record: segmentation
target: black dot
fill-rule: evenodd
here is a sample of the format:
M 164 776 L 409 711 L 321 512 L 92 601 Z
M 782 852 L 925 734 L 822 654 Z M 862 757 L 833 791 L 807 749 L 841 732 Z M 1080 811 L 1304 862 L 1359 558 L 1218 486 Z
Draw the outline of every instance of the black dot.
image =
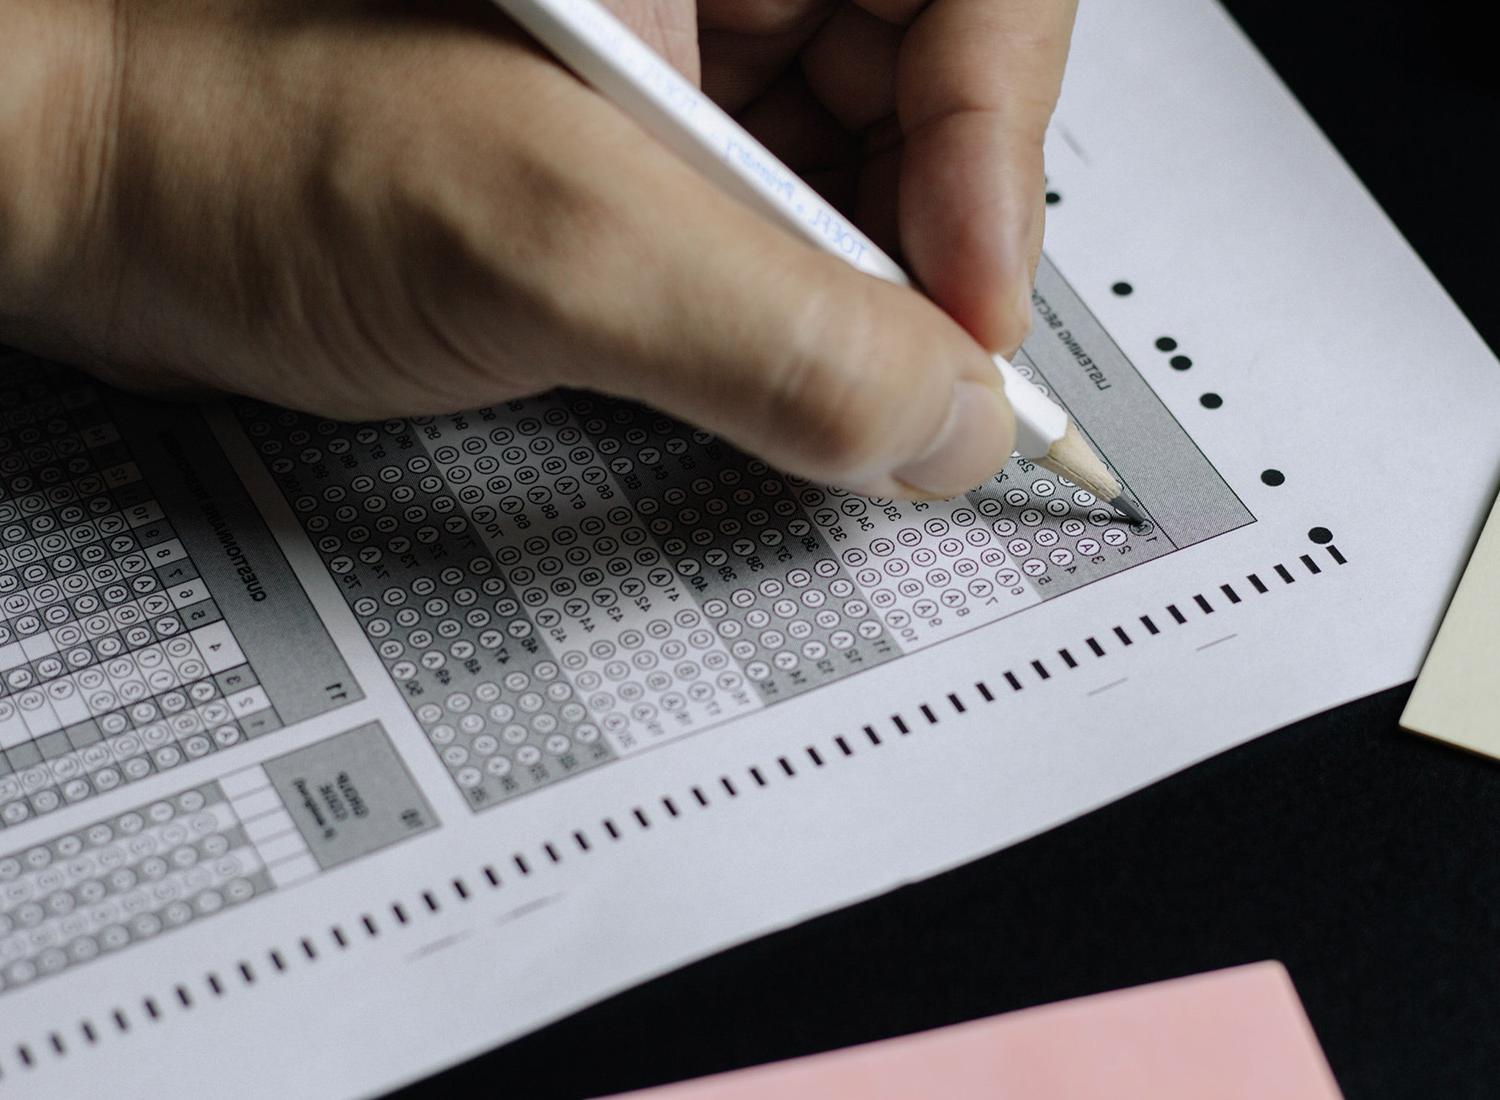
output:
M 1164 336 L 1157 339 L 1155 343 L 1156 348 L 1163 352 L 1170 352 L 1175 350 L 1178 346 L 1177 341 L 1173 338 L 1168 336 Z
M 1192 366 L 1192 360 L 1188 357 L 1184 355 L 1178 355 L 1172 357 L 1169 361 L 1170 365 L 1175 369 L 1179 371 L 1184 371 L 1188 369 Z
M 1046 205 L 1057 205 L 1061 200 L 1061 196 L 1058 192 L 1048 191 L 1045 196 Z
M 1262 471 L 1261 478 L 1264 484 L 1274 487 L 1282 485 L 1285 481 L 1285 475 L 1277 469 L 1272 468 Z
M 1318 526 L 1309 530 L 1308 535 L 1311 541 L 1320 545 L 1329 543 L 1332 539 L 1332 533 L 1325 527 Z
M 1114 284 L 1111 289 L 1117 296 L 1129 296 L 1133 291 L 1132 284 L 1122 281 Z
M 1222 397 L 1215 393 L 1204 393 L 1200 398 L 1200 402 L 1205 408 L 1214 409 L 1221 407 L 1223 403 Z

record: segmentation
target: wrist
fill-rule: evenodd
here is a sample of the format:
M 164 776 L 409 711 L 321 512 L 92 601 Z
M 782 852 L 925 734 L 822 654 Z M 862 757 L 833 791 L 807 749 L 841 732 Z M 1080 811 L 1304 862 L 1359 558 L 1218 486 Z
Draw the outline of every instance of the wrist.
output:
M 69 323 L 61 304 L 88 292 L 90 248 L 110 202 L 111 153 L 116 82 L 115 4 L 107 0 L 0 0 L 0 139 L 0 321 L 0 340 L 78 358 L 89 337 Z

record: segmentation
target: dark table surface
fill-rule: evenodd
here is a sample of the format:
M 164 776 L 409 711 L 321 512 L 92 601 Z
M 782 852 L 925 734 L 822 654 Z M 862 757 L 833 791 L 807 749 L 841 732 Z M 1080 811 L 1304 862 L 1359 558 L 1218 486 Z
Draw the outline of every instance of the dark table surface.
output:
M 1348 1099 L 1500 1097 L 1500 766 L 1403 733 L 1396 727 L 1409 687 L 1350 704 L 1245 745 L 1049 833 L 947 874 L 721 954 L 627 992 L 415 1087 L 413 1095 L 595 1096 L 921 1030 L 1041 1003 L 1267 958 L 1285 962 Z M 1493 164 L 1500 139 L 1500 68 L 1467 3 L 1230 0 L 1234 14 L 1493 347 L 1500 346 L 1500 226 Z

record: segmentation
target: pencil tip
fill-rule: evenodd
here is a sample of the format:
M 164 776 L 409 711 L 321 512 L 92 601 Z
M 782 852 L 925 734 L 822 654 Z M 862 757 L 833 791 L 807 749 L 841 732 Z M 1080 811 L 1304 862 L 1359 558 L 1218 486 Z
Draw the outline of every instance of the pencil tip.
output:
M 1109 503 L 1115 509 L 1126 517 L 1133 524 L 1145 524 L 1147 520 L 1146 516 L 1127 498 L 1122 494 L 1111 499 Z

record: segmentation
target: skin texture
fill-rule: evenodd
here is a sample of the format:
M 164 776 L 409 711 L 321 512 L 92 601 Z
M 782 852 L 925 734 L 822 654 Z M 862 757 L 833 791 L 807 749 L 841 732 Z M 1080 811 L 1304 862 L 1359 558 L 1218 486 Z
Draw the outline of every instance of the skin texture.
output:
M 929 297 L 876 281 L 805 245 L 723 197 L 547 56 L 488 4 L 369 0 L 0 0 L 0 339 L 83 365 L 113 384 L 159 392 L 229 391 L 347 420 L 453 411 L 568 385 L 641 400 L 713 431 L 791 472 L 882 496 L 952 496 L 996 471 L 1012 450 L 1013 423 L 987 351 L 1013 352 L 1025 334 L 1043 221 L 1042 137 L 1059 90 L 1073 17 L 1073 0 L 615 0 L 610 7 L 909 266 Z

